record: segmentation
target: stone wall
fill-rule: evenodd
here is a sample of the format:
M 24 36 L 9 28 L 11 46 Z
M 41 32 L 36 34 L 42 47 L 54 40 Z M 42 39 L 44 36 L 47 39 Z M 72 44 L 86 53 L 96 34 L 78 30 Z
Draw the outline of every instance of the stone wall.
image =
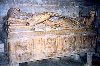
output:
M 49 11 L 56 12 L 63 15 L 70 17 L 73 17 L 78 16 L 79 10 L 78 3 L 73 0 L 74 1 L 68 0 L 27 0 L 29 1 L 23 0 L 24 1 L 18 0 L 20 1 L 15 0 L 13 1 L 9 0 L 6 2 L 2 3 L 2 5 L 0 7 L 1 8 L 0 13 L 1 15 L 5 15 L 6 14 L 8 9 L 11 7 L 16 7 L 21 8 L 22 11 L 28 12 L 32 13 L 31 12 L 33 13 L 38 12 Z

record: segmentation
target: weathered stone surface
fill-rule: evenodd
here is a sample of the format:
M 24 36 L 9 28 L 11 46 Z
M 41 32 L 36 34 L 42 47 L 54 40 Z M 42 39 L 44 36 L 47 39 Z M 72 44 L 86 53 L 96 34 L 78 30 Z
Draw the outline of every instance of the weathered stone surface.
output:
M 85 26 L 87 25 L 81 26 L 81 23 L 79 22 L 65 17 L 53 12 L 46 12 L 34 14 L 32 16 L 25 19 L 18 18 L 20 17 L 22 13 L 18 8 L 18 13 L 15 14 L 13 11 L 17 12 L 15 7 L 14 10 L 12 9 L 10 14 L 9 15 L 10 9 L 8 13 L 9 16 L 7 22 L 8 20 L 8 43 L 9 47 L 10 61 L 13 63 L 20 63 L 24 62 L 40 60 L 44 59 L 60 57 L 67 56 L 69 56 L 74 53 L 79 53 L 83 52 L 85 53 L 89 51 L 93 51 L 95 44 L 95 34 L 92 29 L 88 26 L 89 27 Z M 22 16 L 26 16 L 24 15 L 22 15 Z
M 0 52 L 4 52 L 4 43 L 0 43 Z

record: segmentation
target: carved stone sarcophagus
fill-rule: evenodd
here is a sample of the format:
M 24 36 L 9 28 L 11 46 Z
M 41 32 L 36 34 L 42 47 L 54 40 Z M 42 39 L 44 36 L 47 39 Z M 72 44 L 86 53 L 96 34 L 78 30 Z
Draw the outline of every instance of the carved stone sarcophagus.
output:
M 10 9 L 9 9 L 8 13 L 7 17 L 8 16 L 7 22 L 8 28 L 8 37 L 9 53 L 11 62 L 15 63 L 19 63 L 31 61 L 46 59 L 50 58 L 54 58 L 66 56 L 70 56 L 71 54 L 84 52 L 85 53 L 93 50 L 95 46 L 95 37 L 96 37 L 95 33 L 91 28 L 84 26 L 82 26 L 80 22 L 64 17 L 58 14 L 52 12 L 48 12 L 33 14 L 21 12 L 20 9 L 12 8 Z

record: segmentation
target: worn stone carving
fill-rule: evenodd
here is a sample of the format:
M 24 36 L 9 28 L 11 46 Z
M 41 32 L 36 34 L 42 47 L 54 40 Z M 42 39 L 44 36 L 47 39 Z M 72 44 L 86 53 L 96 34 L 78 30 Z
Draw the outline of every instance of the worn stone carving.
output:
M 19 63 L 31 61 L 46 59 L 51 58 L 61 57 L 65 56 L 69 56 L 73 53 L 76 53 L 87 52 L 93 49 L 94 49 L 95 43 L 95 32 L 91 29 L 87 27 L 88 26 L 92 25 L 90 24 L 89 24 L 86 26 L 81 26 L 81 23 L 77 21 L 70 19 L 55 13 L 51 12 L 50 13 L 48 12 L 33 14 L 29 15 L 31 14 L 21 12 L 21 10 L 20 9 L 12 8 L 8 11 L 8 18 L 7 22 L 8 26 L 8 35 L 9 53 L 11 62 L 15 63 Z
M 89 14 L 90 15 L 86 18 L 84 18 L 83 23 L 87 28 L 92 28 L 93 26 L 93 22 L 95 18 L 96 14 L 96 12 L 94 11 L 90 11 Z

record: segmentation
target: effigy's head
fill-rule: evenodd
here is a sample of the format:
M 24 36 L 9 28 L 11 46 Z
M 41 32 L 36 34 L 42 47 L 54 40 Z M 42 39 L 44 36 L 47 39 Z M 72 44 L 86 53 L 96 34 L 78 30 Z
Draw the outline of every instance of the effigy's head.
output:
M 10 8 L 8 11 L 7 16 L 9 17 L 13 17 L 13 18 L 18 15 L 19 15 L 20 11 L 20 9 L 18 8 Z

